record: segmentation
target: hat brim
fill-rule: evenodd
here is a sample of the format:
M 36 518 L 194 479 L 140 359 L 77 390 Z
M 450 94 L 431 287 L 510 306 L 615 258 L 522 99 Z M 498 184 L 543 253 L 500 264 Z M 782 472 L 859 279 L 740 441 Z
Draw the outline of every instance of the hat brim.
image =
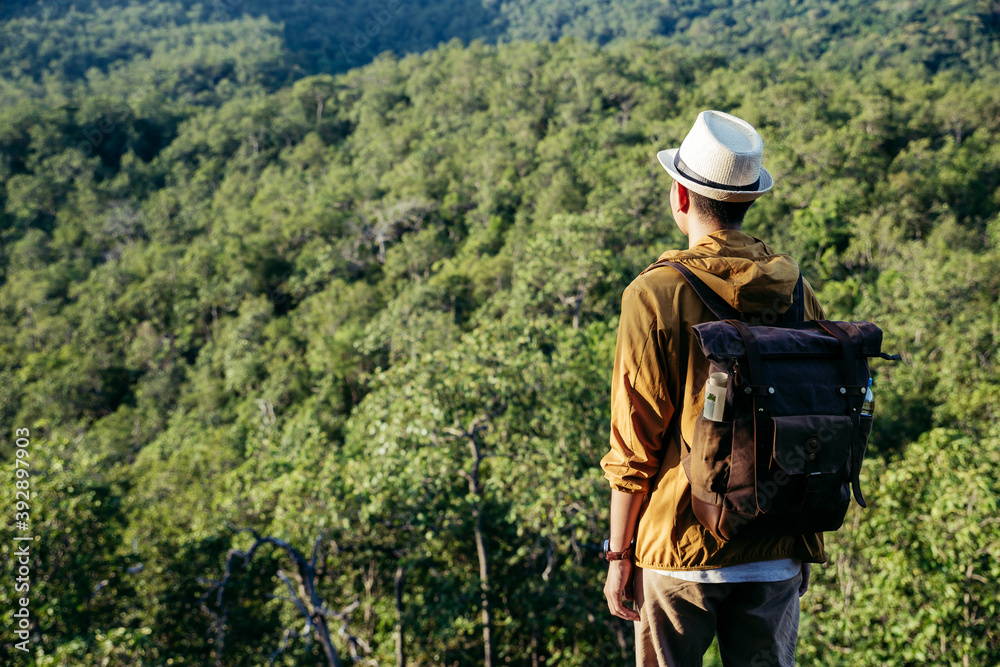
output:
M 744 202 L 753 200 L 761 196 L 771 189 L 773 182 L 771 174 L 762 165 L 760 171 L 760 181 L 757 189 L 753 191 L 720 189 L 695 182 L 678 172 L 674 166 L 674 159 L 679 148 L 661 150 L 657 154 L 658 161 L 671 177 L 683 184 L 690 190 L 715 200 L 735 202 Z

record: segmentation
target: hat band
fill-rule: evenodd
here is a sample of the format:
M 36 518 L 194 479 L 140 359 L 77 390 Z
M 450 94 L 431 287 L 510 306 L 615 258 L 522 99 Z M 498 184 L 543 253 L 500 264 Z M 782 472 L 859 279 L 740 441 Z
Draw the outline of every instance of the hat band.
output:
M 756 181 L 746 186 L 736 186 L 719 183 L 706 179 L 690 169 L 680 157 L 680 151 L 678 150 L 674 157 L 674 166 L 677 171 L 696 184 L 709 187 L 716 189 L 736 191 L 755 191 L 759 188 L 760 180 L 759 175 Z

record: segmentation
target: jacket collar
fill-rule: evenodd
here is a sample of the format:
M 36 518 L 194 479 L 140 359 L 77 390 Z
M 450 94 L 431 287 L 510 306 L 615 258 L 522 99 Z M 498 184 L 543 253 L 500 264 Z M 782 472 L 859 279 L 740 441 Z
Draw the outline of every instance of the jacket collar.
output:
M 718 230 L 703 237 L 691 248 L 684 250 L 673 250 L 663 253 L 660 259 L 683 262 L 708 286 L 738 310 L 751 313 L 774 309 L 780 314 L 791 304 L 792 293 L 799 274 L 799 267 L 789 255 L 776 253 L 764 242 L 738 230 Z

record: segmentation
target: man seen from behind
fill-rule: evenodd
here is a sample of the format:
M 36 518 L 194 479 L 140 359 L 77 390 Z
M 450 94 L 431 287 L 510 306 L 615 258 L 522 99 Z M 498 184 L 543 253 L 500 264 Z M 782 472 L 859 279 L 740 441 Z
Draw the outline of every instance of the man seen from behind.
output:
M 690 485 L 681 465 L 682 441 L 690 442 L 702 404 L 701 390 L 707 379 L 709 365 L 693 337 L 690 326 L 716 319 L 677 270 L 661 266 L 640 274 L 624 291 L 612 381 L 610 450 L 600 463 L 611 486 L 610 538 L 606 546 L 609 570 L 604 591 L 612 614 L 634 621 L 638 667 L 697 667 L 715 636 L 726 666 L 794 665 L 799 617 L 799 598 L 808 588 L 809 564 L 826 562 L 822 534 L 721 542 L 699 523 L 690 507 Z M 659 151 L 657 158 L 673 180 L 669 195 L 672 215 L 680 231 L 688 237 L 688 250 L 669 250 L 659 258 L 682 264 L 741 313 L 783 312 L 790 305 L 799 270 L 794 260 L 740 230 L 746 210 L 772 187 L 772 176 L 763 166 L 763 141 L 748 122 L 719 111 L 701 112 L 679 149 Z M 808 283 L 804 283 L 805 319 L 824 319 L 823 311 Z

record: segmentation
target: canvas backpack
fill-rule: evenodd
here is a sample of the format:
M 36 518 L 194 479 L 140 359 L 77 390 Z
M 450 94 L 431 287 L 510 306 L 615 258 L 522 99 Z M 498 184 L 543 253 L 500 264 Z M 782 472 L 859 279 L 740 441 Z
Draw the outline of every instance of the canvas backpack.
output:
M 741 313 L 704 284 L 683 264 L 665 261 L 649 267 L 668 266 L 677 269 L 718 320 L 692 326 L 693 333 L 710 365 L 709 373 L 726 372 L 729 378 L 722 421 L 713 421 L 699 414 L 691 443 L 684 442 L 677 427 L 682 467 L 691 485 L 691 505 L 696 518 L 719 540 L 759 538 L 838 530 L 842 524 L 853 495 L 860 506 L 867 507 L 860 488 L 859 475 L 874 417 L 861 414 L 870 379 L 868 360 L 873 357 L 900 359 L 881 352 L 882 331 L 870 322 L 805 321 L 802 275 L 795 284 L 791 308 L 783 312 Z

